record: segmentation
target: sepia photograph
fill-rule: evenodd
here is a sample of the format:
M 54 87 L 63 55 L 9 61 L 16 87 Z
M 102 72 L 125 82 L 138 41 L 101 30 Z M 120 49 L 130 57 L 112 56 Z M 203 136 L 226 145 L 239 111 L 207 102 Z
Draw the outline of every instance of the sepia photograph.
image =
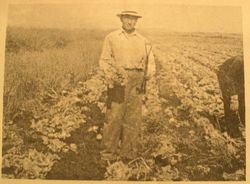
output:
M 1 178 L 5 181 L 12 179 L 20 179 L 100 181 L 246 181 L 246 111 L 246 63 L 244 55 L 243 11 L 241 5 L 170 4 L 160 0 L 155 3 L 148 1 L 91 1 L 55 3 L 40 0 L 36 1 L 9 1 L 7 8 L 4 46 L 2 112 L 2 141 Z

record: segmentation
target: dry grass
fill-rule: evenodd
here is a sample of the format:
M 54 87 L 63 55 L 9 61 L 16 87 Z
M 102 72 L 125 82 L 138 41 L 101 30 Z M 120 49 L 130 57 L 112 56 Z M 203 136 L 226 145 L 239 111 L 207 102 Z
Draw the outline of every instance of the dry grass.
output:
M 14 115 L 25 101 L 36 98 L 42 93 L 48 89 L 52 89 L 59 93 L 65 86 L 69 85 L 74 86 L 78 81 L 86 80 L 98 65 L 98 61 L 105 32 L 86 30 L 65 31 L 61 30 L 45 29 L 40 30 L 38 29 L 8 28 L 7 33 L 7 42 L 6 49 L 4 89 L 4 114 L 7 119 Z M 65 43 L 59 47 L 57 43 Z

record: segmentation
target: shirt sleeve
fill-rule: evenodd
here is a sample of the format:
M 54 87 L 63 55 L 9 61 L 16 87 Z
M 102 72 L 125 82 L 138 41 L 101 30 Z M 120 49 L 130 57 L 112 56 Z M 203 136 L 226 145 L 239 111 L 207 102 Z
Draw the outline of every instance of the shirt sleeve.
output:
M 148 65 L 147 78 L 149 79 L 153 77 L 155 75 L 156 71 L 156 67 L 154 55 L 152 50 L 154 49 L 150 49 L 150 51 L 148 57 Z M 150 45 L 151 47 L 153 46 L 151 45 Z
M 104 42 L 101 55 L 100 57 L 99 64 L 101 70 L 106 71 L 112 63 L 113 58 L 111 46 L 109 37 L 107 35 L 104 40 Z

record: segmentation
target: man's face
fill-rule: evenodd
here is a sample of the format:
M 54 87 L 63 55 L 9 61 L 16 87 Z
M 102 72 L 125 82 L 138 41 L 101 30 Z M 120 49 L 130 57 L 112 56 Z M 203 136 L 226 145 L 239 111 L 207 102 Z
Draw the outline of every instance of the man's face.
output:
M 124 15 L 122 16 L 121 17 L 122 27 L 126 30 L 132 30 L 134 29 L 137 22 L 137 20 L 138 18 L 134 16 L 128 15 Z

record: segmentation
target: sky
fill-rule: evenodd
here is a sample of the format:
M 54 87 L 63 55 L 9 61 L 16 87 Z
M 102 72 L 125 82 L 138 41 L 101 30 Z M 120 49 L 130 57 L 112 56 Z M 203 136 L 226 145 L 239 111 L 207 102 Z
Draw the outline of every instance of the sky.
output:
M 150 28 L 163 29 L 167 31 L 190 32 L 217 32 L 238 33 L 242 32 L 242 21 L 241 8 L 236 6 L 214 6 L 194 5 L 190 6 L 184 5 L 155 4 L 139 3 L 130 4 L 126 3 L 109 3 L 102 2 L 100 3 L 88 1 L 89 2 L 78 4 L 10 4 L 8 10 L 8 25 L 12 26 L 50 28 L 67 28 L 71 29 L 78 28 L 103 29 L 120 28 L 120 21 L 116 14 L 123 10 L 134 10 L 141 14 L 143 18 L 138 20 L 137 28 L 144 29 Z

